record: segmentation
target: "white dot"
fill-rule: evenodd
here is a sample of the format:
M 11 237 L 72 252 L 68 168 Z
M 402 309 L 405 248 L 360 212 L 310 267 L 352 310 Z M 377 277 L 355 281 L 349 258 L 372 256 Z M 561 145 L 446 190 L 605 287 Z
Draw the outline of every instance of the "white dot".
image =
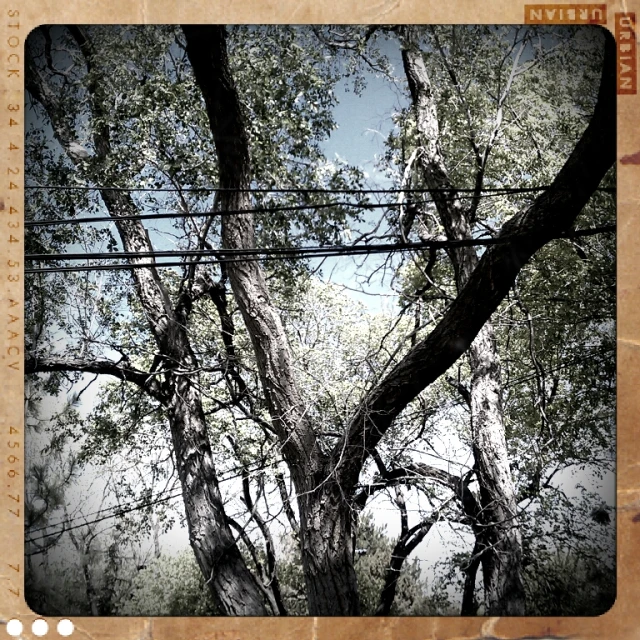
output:
M 48 623 L 43 619 L 36 619 L 32 624 L 32 633 L 37 636 L 45 636 L 48 632 Z
M 70 636 L 74 630 L 74 626 L 72 621 L 68 619 L 63 619 L 58 622 L 57 629 L 59 635 L 64 636 Z
M 9 635 L 16 637 L 21 635 L 23 629 L 23 625 L 21 621 L 17 619 L 12 619 L 7 622 L 6 628 Z

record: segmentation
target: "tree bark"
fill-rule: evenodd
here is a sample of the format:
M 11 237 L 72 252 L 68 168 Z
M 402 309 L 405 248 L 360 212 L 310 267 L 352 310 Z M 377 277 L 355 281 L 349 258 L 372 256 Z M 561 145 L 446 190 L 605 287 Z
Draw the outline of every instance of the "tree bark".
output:
M 278 311 L 272 306 L 261 266 L 257 261 L 228 262 L 226 267 L 233 292 L 252 342 L 267 406 L 297 491 L 300 516 L 300 541 L 310 615 L 358 615 L 360 611 L 357 584 L 350 547 L 351 515 L 349 496 L 335 481 L 317 442 L 316 435 L 306 415 L 293 370 L 289 344 Z M 250 157 L 246 127 L 237 92 L 230 72 L 226 47 L 226 33 L 223 27 L 184 26 L 188 56 L 204 99 L 218 158 L 220 182 L 220 211 L 241 211 L 252 209 L 249 189 L 251 182 Z M 255 247 L 253 214 L 222 216 L 223 247 L 230 249 L 249 249 Z
M 330 481 L 320 487 L 311 488 L 306 491 L 299 491 L 298 500 L 300 516 L 300 531 L 301 553 L 304 572 L 309 614 L 314 615 L 351 616 L 360 615 L 360 606 L 357 581 L 353 564 L 351 538 L 353 513 L 340 486 Z
M 468 349 L 471 374 L 470 399 L 472 440 L 476 474 L 480 488 L 481 504 L 481 522 L 476 530 L 480 543 L 485 550 L 482 557 L 487 615 L 525 615 L 525 595 L 521 568 L 522 546 L 521 535 L 518 527 L 515 488 L 510 472 L 502 409 L 502 386 L 499 357 L 492 322 L 487 320 Z M 438 116 L 432 87 L 420 50 L 413 44 L 410 32 L 403 42 L 402 59 L 412 98 L 422 152 L 419 159 L 423 176 L 437 209 L 448 240 L 467 240 L 472 238 L 471 211 L 466 211 L 459 199 L 450 197 L 456 193 L 449 177 L 439 143 L 440 136 Z M 478 263 L 478 257 L 474 246 L 463 246 L 448 250 L 454 269 L 457 288 L 459 292 L 469 280 Z
M 174 449 L 174 453 L 183 496 L 191 546 L 219 610 L 230 615 L 265 615 L 267 611 L 263 596 L 253 575 L 246 566 L 228 524 L 218 484 L 199 390 L 198 363 L 190 345 L 186 327 L 190 302 L 181 304 L 180 310 L 173 308 L 168 292 L 154 267 L 132 269 L 136 290 L 164 366 L 164 380 L 162 386 L 162 400 L 166 408 Z M 126 252 L 151 252 L 152 248 L 145 229 L 139 220 L 119 220 L 120 216 L 138 214 L 138 209 L 128 193 L 100 189 L 103 201 L 114 220 Z M 57 139 L 66 151 L 74 140 L 73 132 L 65 126 L 63 109 L 31 54 L 28 59 L 27 88 L 47 111 Z M 108 126 L 103 123 L 94 129 L 95 161 L 104 162 L 110 157 L 111 149 Z M 70 30 L 85 58 L 88 71 L 96 60 L 90 41 L 81 29 L 73 26 Z M 104 115 L 98 98 L 91 92 L 93 114 L 99 121 Z M 136 373 L 121 366 L 119 371 L 111 373 L 139 383 L 139 378 L 134 379 Z M 129 260 L 134 265 L 148 260 L 142 257 Z M 47 370 L 39 367 L 36 358 L 32 371 Z M 96 89 L 95 85 L 89 85 L 89 91 Z M 68 370 L 73 370 L 73 363 L 69 363 Z

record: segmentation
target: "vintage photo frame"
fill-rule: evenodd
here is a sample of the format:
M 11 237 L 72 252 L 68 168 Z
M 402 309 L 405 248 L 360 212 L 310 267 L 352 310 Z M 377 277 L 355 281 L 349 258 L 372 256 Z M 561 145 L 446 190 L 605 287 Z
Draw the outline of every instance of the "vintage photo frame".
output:
M 2 150 L 0 174 L 0 322 L 3 328 L 0 355 L 0 476 L 2 492 L 0 503 L 0 624 L 13 624 L 0 634 L 22 626 L 22 638 L 36 637 L 32 623 L 43 618 L 33 613 L 24 600 L 24 531 L 21 504 L 24 487 L 23 442 L 24 438 L 23 223 L 24 42 L 30 31 L 40 24 L 192 24 L 209 22 L 223 24 L 417 24 L 520 24 L 538 21 L 547 24 L 601 23 L 616 36 L 618 45 L 617 221 L 617 346 L 618 379 L 617 384 L 617 601 L 605 615 L 589 618 L 318 618 L 72 618 L 75 638 L 209 638 L 219 640 L 317 640 L 366 638 L 373 640 L 437 640 L 543 638 L 631 638 L 637 635 L 635 600 L 640 594 L 640 561 L 635 552 L 640 544 L 640 442 L 636 416 L 640 408 L 640 313 L 640 288 L 633 279 L 640 264 L 640 218 L 635 211 L 640 198 L 640 129 L 636 121 L 640 105 L 637 89 L 635 16 L 640 16 L 640 1 L 587 4 L 549 3 L 535 5 L 512 1 L 433 3 L 390 0 L 326 2 L 283 0 L 278 4 L 248 0 L 226 3 L 175 4 L 167 0 L 95 2 L 72 0 L 62 6 L 35 0 L 3 0 L 0 24 L 0 146 Z M 48 634 L 57 635 L 58 618 L 47 618 Z

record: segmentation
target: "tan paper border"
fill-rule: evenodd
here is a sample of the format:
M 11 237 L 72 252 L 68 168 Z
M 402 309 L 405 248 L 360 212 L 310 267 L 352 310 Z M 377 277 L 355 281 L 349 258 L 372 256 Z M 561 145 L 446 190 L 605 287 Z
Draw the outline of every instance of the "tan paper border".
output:
M 23 461 L 10 463 L 9 442 L 18 441 L 22 452 L 23 426 L 23 289 L 22 256 L 24 55 L 23 43 L 31 29 L 41 24 L 206 23 L 352 23 L 356 24 L 425 23 L 524 23 L 524 2 L 489 0 L 460 0 L 456 3 L 421 0 L 337 0 L 325 3 L 315 0 L 221 0 L 182 2 L 167 0 L 0 0 L 0 293 L 0 395 L 0 635 L 11 638 L 2 627 L 9 619 L 17 618 L 24 624 L 23 638 L 34 638 L 30 624 L 37 618 L 23 600 L 23 520 L 9 511 L 18 505 L 7 494 L 23 494 Z M 618 203 L 618 433 L 617 518 L 618 598 L 611 611 L 597 618 L 168 618 L 75 618 L 73 638 L 114 639 L 267 640 L 440 640 L 540 638 L 593 638 L 630 640 L 640 638 L 640 623 L 637 618 L 640 593 L 640 523 L 633 520 L 640 511 L 640 392 L 640 285 L 633 276 L 640 267 L 640 221 L 636 211 L 640 193 L 640 96 L 623 94 L 618 101 L 618 162 Z M 614 12 L 635 12 L 640 16 L 640 0 L 607 2 L 607 28 L 613 32 Z M 49 636 L 60 637 L 56 630 L 57 618 L 48 618 Z M 8 106 L 18 104 L 21 110 L 12 112 Z M 9 242 L 11 232 L 20 242 Z M 11 115 L 19 124 L 10 127 Z M 10 268 L 9 260 L 21 263 Z M 20 148 L 10 151 L 10 142 Z M 628 161 L 636 153 L 638 162 Z M 10 435 L 11 426 L 20 433 Z M 19 598 L 10 589 L 21 591 Z

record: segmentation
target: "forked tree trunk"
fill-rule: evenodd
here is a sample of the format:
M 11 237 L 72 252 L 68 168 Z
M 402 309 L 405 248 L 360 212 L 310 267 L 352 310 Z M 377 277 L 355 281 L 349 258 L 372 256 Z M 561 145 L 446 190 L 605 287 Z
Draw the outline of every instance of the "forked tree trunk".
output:
M 451 252 L 460 294 L 431 335 L 415 346 L 397 366 L 368 393 L 329 456 L 321 454 L 297 392 L 287 341 L 276 310 L 272 307 L 260 267 L 252 262 L 233 262 L 228 269 L 234 293 L 252 340 L 272 422 L 296 486 L 301 517 L 302 562 L 309 595 L 309 611 L 312 615 L 359 614 L 356 580 L 349 551 L 350 526 L 349 502 L 365 460 L 402 409 L 471 346 L 473 422 L 477 476 L 483 487 L 481 492 L 482 512 L 487 524 L 485 580 L 487 587 L 488 614 L 524 614 L 524 592 L 521 577 L 521 540 L 514 521 L 516 506 L 502 423 L 499 366 L 492 327 L 484 327 L 529 257 L 572 223 L 614 159 L 609 122 L 614 104 L 607 92 L 612 78 L 607 61 L 597 107 L 589 127 L 547 193 L 504 225 L 502 234 L 522 234 L 505 247 L 496 246 L 486 251 L 480 264 L 474 251 Z M 249 152 L 245 125 L 227 59 L 225 33 L 222 27 L 184 27 L 189 58 L 206 104 L 218 157 L 224 209 L 251 209 L 246 190 L 250 184 Z M 438 135 L 435 107 L 422 59 L 410 50 L 405 50 L 404 61 L 425 145 L 431 145 L 431 159 L 422 158 L 427 183 L 436 188 L 450 185 L 437 145 Z M 227 248 L 242 249 L 254 247 L 253 217 L 249 215 L 223 217 L 223 239 Z M 459 202 L 450 209 L 433 195 L 450 238 L 469 238 L 470 232 Z
M 278 311 L 273 307 L 260 264 L 252 261 L 233 261 L 226 266 L 235 298 L 252 341 L 261 382 L 273 429 L 278 437 L 295 485 L 298 498 L 302 562 L 307 590 L 309 613 L 313 615 L 360 615 L 357 584 L 350 545 L 351 513 L 348 503 L 348 491 L 343 492 L 333 479 L 309 421 L 297 387 L 287 338 Z M 249 149 L 246 128 L 237 92 L 228 64 L 225 28 L 184 26 L 188 55 L 198 84 L 202 91 L 217 152 L 221 187 L 220 210 L 249 210 L 253 206 L 248 192 L 251 182 Z M 254 215 L 223 216 L 222 236 L 224 248 L 240 250 L 255 248 Z

